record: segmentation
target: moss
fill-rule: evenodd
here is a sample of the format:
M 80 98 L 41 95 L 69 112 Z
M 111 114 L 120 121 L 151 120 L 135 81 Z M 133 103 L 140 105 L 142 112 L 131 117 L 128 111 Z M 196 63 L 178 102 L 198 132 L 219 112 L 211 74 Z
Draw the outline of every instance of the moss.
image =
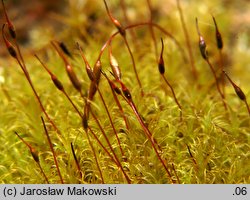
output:
M 233 24 L 233 20 L 239 9 L 222 2 L 208 1 L 199 2 L 193 1 L 188 4 L 181 2 L 198 75 L 197 79 L 193 78 L 188 53 L 175 1 L 153 1 L 153 22 L 159 25 L 175 37 L 183 49 L 187 61 L 183 60 L 183 53 L 173 40 L 157 29 L 153 29 L 156 40 L 155 44 L 148 25 L 126 30 L 126 37 L 133 54 L 144 94 L 142 95 L 134 73 L 132 61 L 124 41 L 119 34 L 114 37 L 112 43 L 112 52 L 119 64 L 122 75 L 121 81 L 129 90 L 139 115 L 132 110 L 125 98 L 117 96 L 123 110 L 123 114 L 117 105 L 107 80 L 102 74 L 99 84 L 99 89 L 104 98 L 120 142 L 120 147 L 98 91 L 90 103 L 92 111 L 99 121 L 108 139 L 110 146 L 91 112 L 88 121 L 88 129 L 89 140 L 82 125 L 82 120 L 64 94 L 55 88 L 48 74 L 30 53 L 32 48 L 36 53 L 63 84 L 65 90 L 80 112 L 84 113 L 85 101 L 69 80 L 62 60 L 50 45 L 50 40 L 64 41 L 74 58 L 67 57 L 82 84 L 82 95 L 86 97 L 91 83 L 88 78 L 82 59 L 74 43 L 78 41 L 83 48 L 83 52 L 92 67 L 95 63 L 103 45 L 116 30 L 109 18 L 102 2 L 88 1 L 83 5 L 68 3 L 69 11 L 61 13 L 63 31 L 50 29 L 48 36 L 40 31 L 46 28 L 48 21 L 36 30 L 47 39 L 46 45 L 37 43 L 40 39 L 32 35 L 28 45 L 21 47 L 30 77 L 46 111 L 59 130 L 60 135 L 55 129 L 42 111 L 23 73 L 17 63 L 9 55 L 2 56 L 0 70 L 0 144 L 0 183 L 47 183 L 38 164 L 34 161 L 27 146 L 14 134 L 14 130 L 38 152 L 40 164 L 50 183 L 61 183 L 41 120 L 41 115 L 45 120 L 47 129 L 50 136 L 62 176 L 65 183 L 125 183 L 129 180 L 133 183 L 178 183 L 178 178 L 181 183 L 250 183 L 249 158 L 249 121 L 249 114 L 243 102 L 239 100 L 232 86 L 226 81 L 225 93 L 228 110 L 224 108 L 212 73 L 200 54 L 198 47 L 198 36 L 195 29 L 195 17 L 199 17 L 199 27 L 207 43 L 210 61 L 216 69 L 216 76 L 220 76 L 219 53 L 216 47 L 215 30 L 210 13 L 215 17 L 224 42 L 223 55 L 226 70 L 235 82 L 239 84 L 249 100 L 249 89 L 247 85 L 249 66 L 246 61 L 250 50 L 241 44 L 250 39 L 245 35 L 231 44 Z M 149 15 L 148 6 L 140 1 L 133 2 L 126 2 L 129 21 L 125 20 L 118 0 L 108 6 L 111 12 L 124 26 L 141 22 L 148 22 Z M 171 91 L 158 72 L 158 62 L 161 45 L 160 38 L 163 38 L 165 46 L 163 57 L 165 62 L 165 76 L 173 88 L 182 110 L 182 119 L 180 119 L 180 109 L 176 104 Z M 110 79 L 114 79 L 110 72 L 108 47 L 101 57 L 102 69 Z M 152 144 L 154 144 L 163 162 L 157 156 Z M 71 147 L 72 142 L 77 160 L 74 159 Z M 128 120 L 128 130 L 125 126 L 124 115 Z M 116 81 L 115 83 L 121 90 L 123 85 Z M 230 7 L 230 14 L 227 13 L 226 5 Z M 8 12 L 16 8 L 8 7 Z M 245 28 L 243 22 L 239 29 Z M 81 172 L 77 170 L 78 161 Z M 26 27 L 21 31 L 29 31 Z M 114 158 L 114 152 L 118 159 Z

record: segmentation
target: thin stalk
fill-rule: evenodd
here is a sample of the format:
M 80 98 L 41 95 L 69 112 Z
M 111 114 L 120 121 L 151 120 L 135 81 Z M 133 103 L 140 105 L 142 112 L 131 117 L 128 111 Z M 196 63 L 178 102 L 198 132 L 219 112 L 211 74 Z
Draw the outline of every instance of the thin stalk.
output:
M 110 154 L 106 147 L 104 147 L 104 146 L 98 138 L 93 131 L 91 127 L 88 127 L 88 129 L 89 129 L 91 133 L 99 144 L 104 150 L 111 159 L 117 166 L 119 168 L 121 168 L 122 172 L 128 183 L 131 183 L 131 181 L 123 169 L 119 160 L 118 161 L 116 155 L 115 158 Z M 113 151 L 112 150 L 111 144 L 108 144 L 113 154 L 114 155 L 115 155 Z M 95 120 L 97 119 L 95 115 L 94 116 L 92 112 L 92 116 L 96 119 Z M 107 138 L 104 135 L 105 139 Z M 108 141 L 107 143 L 109 143 Z
M 165 71 L 165 64 L 163 56 L 164 49 L 164 45 L 163 40 L 161 37 L 161 42 L 162 46 L 160 56 L 158 63 L 158 68 L 159 72 L 164 80 L 171 90 L 172 93 L 175 101 L 180 110 L 180 119 L 182 122 L 182 108 L 176 97 L 174 90 L 172 86 L 168 81 L 164 75 Z
M 99 88 L 98 85 L 100 79 L 101 73 L 101 63 L 99 62 L 100 67 L 97 68 L 97 67 L 92 70 L 89 65 L 86 58 L 85 57 L 79 44 L 78 43 L 78 47 L 80 51 L 83 60 L 84 60 L 86 68 L 86 70 L 90 79 L 92 84 L 94 84 L 95 87 L 97 91 L 98 92 L 105 109 L 106 112 L 108 116 L 110 123 L 115 134 L 116 140 L 117 138 L 118 145 L 120 149 L 122 156 L 124 156 L 124 153 L 122 149 L 120 140 L 118 136 L 118 134 L 115 128 L 114 124 L 107 106 L 102 94 L 102 93 Z M 90 94 L 92 93 L 90 89 L 89 94 Z M 85 105 L 89 105 L 91 104 L 87 104 Z M 95 66 L 97 66 L 96 64 Z
M 85 129 L 84 127 L 85 134 L 86 132 L 87 139 L 93 153 L 94 157 L 98 170 L 99 171 L 102 182 L 104 184 L 103 174 L 102 173 L 97 157 L 95 150 L 90 138 L 88 133 L 88 129 Z M 99 145 L 100 143 L 100 142 L 98 138 L 95 139 L 98 141 Z M 82 118 L 84 117 L 80 114 L 78 115 Z M 89 129 L 91 128 L 89 127 L 88 127 Z
M 50 184 L 48 179 L 44 171 L 41 166 L 40 162 L 37 162 L 39 168 L 44 177 L 47 184 Z
M 126 179 L 129 184 L 131 183 L 131 181 L 126 173 L 123 168 L 120 161 L 119 160 L 116 154 L 113 149 L 111 144 L 105 132 L 98 119 L 90 107 L 90 112 L 94 119 L 101 131 L 110 149 L 112 153 L 115 158 L 116 162 L 118 166 L 118 168 L 120 168 Z
M 129 52 L 132 62 L 133 68 L 136 78 L 137 81 L 140 89 L 141 95 L 144 96 L 144 92 L 143 91 L 141 82 L 137 71 L 134 57 L 131 49 L 128 43 L 126 36 L 126 31 L 124 30 L 126 30 L 117 19 L 114 18 L 109 10 L 109 9 L 105 0 L 103 0 L 105 5 L 106 10 L 109 17 L 112 22 L 116 27 L 118 30 L 120 34 L 123 38 L 126 46 Z
M 130 105 L 134 113 L 136 114 L 137 118 L 140 118 L 140 120 L 138 120 L 140 124 L 144 130 L 144 132 L 147 136 L 151 138 L 152 137 L 154 144 L 156 144 L 159 150 L 159 151 L 163 151 L 162 150 L 160 146 L 156 140 L 153 136 L 153 135 L 148 128 L 144 123 L 134 103 L 132 99 L 132 97 L 129 91 L 124 84 L 120 81 L 119 82 L 122 86 L 123 94 L 122 96 L 122 93 L 119 93 L 117 94 L 121 95 L 126 102 L 126 103 Z M 113 88 L 113 90 L 117 91 L 117 88 Z
M 182 122 L 182 108 L 178 100 L 177 99 L 176 95 L 172 86 L 168 81 L 164 75 L 163 74 L 161 75 L 164 80 L 169 87 L 173 95 L 175 102 L 180 110 L 180 119 Z
M 160 146 L 157 142 L 153 136 L 153 134 L 152 134 L 144 123 L 133 101 L 132 102 L 128 101 L 126 102 L 129 103 L 129 104 L 137 118 L 141 126 L 144 130 L 144 131 L 148 137 L 149 139 L 150 137 L 150 141 L 152 140 L 155 146 L 155 144 L 156 144 L 159 150 L 159 151 L 163 151 L 162 150 Z
M 154 138 L 152 134 L 144 123 L 140 115 L 139 114 L 137 109 L 132 99 L 132 97 L 129 91 L 124 84 L 120 81 L 120 83 L 122 87 L 123 94 L 122 96 L 124 99 L 132 109 L 134 113 L 135 114 L 137 119 L 141 125 L 142 129 L 143 127 L 144 133 L 145 133 L 153 148 L 157 156 L 157 157 L 163 166 L 172 183 L 174 183 L 174 182 L 170 173 L 166 165 L 160 155 L 155 145 L 155 144 L 159 146 L 157 147 L 160 148 L 160 147 Z
M 208 58 L 206 59 L 205 59 L 211 70 L 213 74 L 215 81 L 217 89 L 221 97 L 223 105 L 226 111 L 228 110 L 227 106 L 225 102 L 225 98 L 222 92 L 221 91 L 220 87 L 219 86 L 218 80 L 214 69 Z
M 137 81 L 141 92 L 141 96 L 144 96 L 144 93 L 140 79 L 136 68 L 135 60 L 133 54 L 129 45 L 126 37 L 124 35 L 123 39 L 124 37 L 124 41 L 129 52 L 132 62 L 133 68 L 136 78 Z
M 101 169 L 98 162 L 97 156 L 95 152 L 95 150 L 89 136 L 88 131 L 86 128 L 85 131 L 89 145 L 90 145 L 92 152 L 94 156 L 95 161 L 97 165 L 98 171 L 99 171 L 102 182 L 103 184 L 104 182 L 104 181 Z M 71 99 L 65 91 L 63 92 L 64 94 L 70 102 L 77 112 L 80 118 L 81 118 L 82 120 L 83 116 L 77 108 Z M 79 164 L 76 166 L 78 167 L 78 171 L 81 173 L 82 172 L 79 169 Z M 81 178 L 82 178 L 82 174 L 81 174 Z M 75 156 L 74 157 L 75 159 Z
M 82 115 L 78 108 L 76 106 L 66 92 L 61 82 L 61 81 L 58 80 L 58 79 L 48 68 L 41 60 L 36 54 L 34 56 L 36 57 L 43 67 L 48 73 L 51 77 L 51 79 L 56 87 L 63 93 L 74 108 L 79 115 L 81 118 L 82 116 Z
M 92 142 L 89 136 L 88 131 L 85 131 L 87 136 L 87 138 L 89 142 L 89 144 L 92 150 L 96 164 L 101 178 L 102 184 L 106 183 L 104 181 L 104 180 L 101 168 L 99 164 L 95 150 Z
M 63 92 L 63 93 L 71 104 L 74 108 L 78 114 L 78 115 L 82 117 L 83 115 L 82 114 L 73 102 L 72 100 L 66 92 L 65 90 L 61 92 Z
M 215 28 L 215 36 L 217 44 L 217 48 L 219 51 L 220 67 L 222 73 L 224 70 L 224 65 L 222 53 L 223 47 L 223 42 L 221 34 L 219 30 L 214 16 L 212 16 L 214 22 Z M 225 97 L 225 77 L 223 76 L 221 77 L 222 81 L 222 92 Z
M 90 126 L 88 126 L 88 128 L 91 133 L 94 137 L 98 143 L 103 149 L 111 159 L 118 167 L 119 168 L 120 167 L 116 160 L 114 158 L 109 152 L 107 149 L 101 142 L 94 132 Z
M 81 119 L 82 119 L 83 116 L 78 109 L 66 92 L 62 84 L 56 77 L 45 65 L 39 58 L 36 54 L 35 57 L 39 60 L 42 65 L 50 75 L 52 80 L 57 88 L 61 91 L 63 92 L 63 93 L 71 104 L 78 114 Z M 102 183 L 104 183 L 103 175 L 102 174 L 97 158 L 93 145 L 89 137 L 87 130 L 85 130 L 89 144 L 91 148 L 94 155 L 95 160 L 102 180 Z M 73 146 L 71 142 L 71 147 L 72 151 L 77 167 L 80 174 L 80 178 L 82 178 L 82 174 L 79 163 L 76 157 L 73 147 Z
M 223 106 L 224 104 L 225 111 L 227 111 L 227 106 L 225 102 L 224 96 L 220 89 L 218 80 L 214 69 L 212 65 L 209 60 L 206 49 L 206 43 L 202 35 L 201 34 L 201 33 L 198 26 L 198 20 L 196 17 L 196 27 L 199 38 L 199 46 L 200 52 L 203 58 L 207 63 L 209 66 L 212 73 L 214 77 L 218 93 L 220 94 L 222 100 Z
M 223 60 L 222 49 L 219 49 L 219 54 L 220 64 L 220 68 L 223 73 L 224 70 L 224 61 Z M 222 92 L 225 99 L 225 80 L 224 76 L 221 76 L 222 86 Z
M 122 156 L 124 156 L 124 154 L 123 149 L 122 149 L 120 140 L 118 136 L 118 134 L 114 126 L 114 124 L 110 114 L 107 106 L 104 99 L 102 94 L 98 86 L 96 86 L 100 97 L 102 102 L 104 106 L 110 122 L 113 130 L 114 132 L 119 146 Z
M 48 114 L 43 105 L 40 99 L 40 98 L 37 93 L 31 80 L 29 76 L 28 77 L 24 70 L 26 68 L 20 67 L 22 68 L 27 80 L 28 80 L 29 83 L 36 98 L 39 104 L 40 108 L 41 108 L 43 113 L 44 113 L 46 117 L 54 128 L 59 136 L 61 136 L 61 133 L 57 127 L 54 123 L 53 121 Z M 18 59 L 18 63 L 21 67 L 21 64 L 19 60 Z
M 39 159 L 38 154 L 34 148 L 28 143 L 15 131 L 14 133 L 18 136 L 18 137 L 29 149 L 33 159 L 37 164 L 41 172 L 44 177 L 47 184 L 49 184 L 48 178 L 47 178 L 46 174 L 45 174 L 43 169 L 42 168 L 40 164 L 40 160 Z
M 129 104 L 132 109 L 138 120 L 145 132 L 147 137 L 151 144 L 159 160 L 163 166 L 167 173 L 169 177 L 173 184 L 173 182 L 174 182 L 168 169 L 166 165 L 162 159 L 155 145 L 155 140 L 153 138 L 152 134 L 145 125 L 143 121 L 140 116 L 139 114 L 138 116 L 138 112 L 133 101 L 128 101 Z
M 45 133 L 47 137 L 48 142 L 53 155 L 54 160 L 58 173 L 58 174 L 60 178 L 61 183 L 64 184 L 64 182 L 59 168 L 58 163 L 54 149 L 49 135 L 43 118 L 42 116 L 41 118 L 45 132 Z
M 236 85 L 226 72 L 227 71 L 223 71 L 223 72 L 231 84 L 234 88 L 235 92 L 240 99 L 241 100 L 245 102 L 249 115 L 250 117 L 250 110 L 249 105 L 247 101 L 246 97 L 244 93 L 239 86 Z
M 102 182 L 103 184 L 104 182 L 104 181 L 102 173 L 100 166 L 98 162 L 97 156 L 95 152 L 95 150 L 89 136 L 88 131 L 86 128 L 85 131 L 88 141 L 89 144 L 93 153 L 95 161 L 97 165 L 98 171 L 99 171 Z M 77 108 L 71 99 L 65 91 L 63 89 L 64 93 L 63 91 L 64 94 L 70 102 L 77 112 L 80 118 L 81 118 L 82 120 L 83 116 Z M 79 170 L 80 174 L 81 178 L 82 178 L 81 170 L 80 169 L 79 164 L 77 164 L 78 172 Z M 74 153 L 73 153 L 74 155 L 75 161 L 78 162 L 76 159 L 76 157 Z M 71 148 L 73 148 L 72 142 L 71 144 Z M 73 150 L 71 151 L 73 152 Z
M 129 130 L 129 124 L 126 116 L 119 100 L 116 94 L 117 93 L 113 91 L 116 89 L 116 88 L 112 81 L 110 80 L 104 72 L 102 72 L 102 73 L 108 82 L 112 92 L 112 94 L 119 109 L 123 117 L 126 127 L 127 130 Z
M 61 136 L 61 133 L 57 127 L 54 123 L 52 119 L 50 118 L 43 105 L 40 98 L 37 93 L 36 89 L 35 88 L 28 72 L 25 65 L 23 65 L 18 57 L 18 55 L 15 50 L 13 46 L 11 44 L 7 39 L 4 33 L 4 26 L 6 25 L 3 25 L 2 30 L 2 35 L 7 48 L 10 54 L 18 63 L 18 64 L 21 68 L 35 96 L 42 111 L 45 115 L 46 117 L 54 128 L 59 136 Z M 20 58 L 22 56 L 21 51 L 19 54 Z
M 29 76 L 26 65 L 23 58 L 20 48 L 19 44 L 18 43 L 16 37 L 14 40 L 14 44 L 16 47 L 19 55 L 21 59 L 21 61 L 23 65 L 23 67 L 25 71 L 28 75 Z

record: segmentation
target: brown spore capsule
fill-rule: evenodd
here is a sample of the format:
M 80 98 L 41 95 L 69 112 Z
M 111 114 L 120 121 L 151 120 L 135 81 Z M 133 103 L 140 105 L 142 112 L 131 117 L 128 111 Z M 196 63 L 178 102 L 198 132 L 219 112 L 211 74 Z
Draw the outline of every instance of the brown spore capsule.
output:
M 200 32 L 198 25 L 198 20 L 196 17 L 196 26 L 199 37 L 199 48 L 202 56 L 206 61 L 208 58 L 206 48 L 206 44 L 204 39 Z
M 97 61 L 93 69 L 93 71 L 95 78 L 95 82 L 98 84 L 100 80 L 101 74 L 102 65 L 100 60 L 97 60 Z
M 238 97 L 243 101 L 247 100 L 246 99 L 246 97 L 244 93 L 239 86 L 236 85 L 229 76 L 226 71 L 223 70 L 223 72 L 226 76 L 229 81 L 234 88 L 235 91 Z
M 84 129 L 87 130 L 88 126 L 88 121 L 86 113 L 84 113 L 84 115 L 82 117 L 82 124 Z
M 132 101 L 132 97 L 130 92 L 128 88 L 121 82 L 120 83 L 122 87 L 122 90 L 123 94 L 126 98 L 127 99 L 130 101 L 131 99 Z
M 66 70 L 69 77 L 72 83 L 76 90 L 80 91 L 81 90 L 81 86 L 82 86 L 79 80 L 73 70 L 71 65 L 67 64 L 69 65 L 66 65 Z
M 16 39 L 16 31 L 14 26 L 10 20 L 7 14 L 6 8 L 5 7 L 4 0 L 2 0 L 2 4 L 4 12 L 5 17 L 7 22 L 8 28 L 10 35 L 13 39 Z
M 62 84 L 57 78 L 56 76 L 52 74 L 51 77 L 52 80 L 54 84 L 60 91 L 64 91 L 64 88 Z
M 86 65 L 86 71 L 88 76 L 91 81 L 95 81 L 95 79 L 96 79 L 92 69 L 91 68 L 87 63 Z
M 15 48 L 11 45 L 7 47 L 9 53 L 12 57 L 17 58 L 17 54 Z
M 94 81 L 95 79 L 95 77 L 94 73 L 87 60 L 83 53 L 81 46 L 80 47 L 79 43 L 77 43 L 77 46 L 80 52 L 80 54 L 85 64 L 85 68 L 88 76 L 91 81 Z
M 216 31 L 215 35 L 216 37 L 217 47 L 218 49 L 222 49 L 223 47 L 223 42 L 221 34 L 219 31 L 216 21 L 214 17 L 215 16 L 212 16 L 214 23 Z
M 234 89 L 239 98 L 244 101 L 245 99 L 246 101 L 246 97 L 244 93 L 241 89 L 240 87 L 236 86 L 234 86 Z
M 165 68 L 163 56 L 164 46 L 163 39 L 161 38 L 162 47 L 160 57 L 158 63 L 158 69 L 160 73 L 160 74 L 164 74 L 165 72 Z
M 81 83 L 77 77 L 72 67 L 69 63 L 66 58 L 61 51 L 57 48 L 56 44 L 52 41 L 51 43 L 59 55 L 63 60 L 65 65 L 66 71 L 71 82 L 75 88 L 77 90 L 81 92 L 81 87 L 82 87 Z
M 38 164 L 39 162 L 39 157 L 36 151 L 34 150 L 36 149 L 31 148 L 30 151 L 33 158 Z
M 14 47 L 7 39 L 4 32 L 4 28 L 6 24 L 3 24 L 2 29 L 2 36 L 7 49 L 9 53 L 13 58 L 17 59 L 17 53 Z
M 56 87 L 61 91 L 64 91 L 64 88 L 62 84 L 58 79 L 48 68 L 41 60 L 36 54 L 34 56 L 36 57 L 43 67 L 48 73 L 50 75 L 51 79 Z
M 116 93 L 116 94 L 121 95 L 122 93 L 120 89 L 115 85 L 115 83 L 109 80 L 108 80 L 112 88 Z
M 119 65 L 117 61 L 113 55 L 110 49 L 109 56 L 110 64 L 113 74 L 114 75 L 116 80 L 121 80 L 121 71 L 119 67 Z
M 64 53 L 70 57 L 72 57 L 72 55 L 65 44 L 63 42 L 59 42 L 59 45 L 61 49 Z

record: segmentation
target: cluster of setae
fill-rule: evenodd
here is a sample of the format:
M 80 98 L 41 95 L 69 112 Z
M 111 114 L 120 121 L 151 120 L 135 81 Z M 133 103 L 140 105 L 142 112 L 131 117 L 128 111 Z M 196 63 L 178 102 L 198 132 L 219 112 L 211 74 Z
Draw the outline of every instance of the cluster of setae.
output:
M 18 35 L 2 0 L 5 22 L 2 26 L 2 36 L 4 44 L 10 55 L 17 63 L 33 94 L 32 100 L 22 95 L 28 101 L 34 101 L 39 110 L 32 114 L 26 113 L 24 108 L 19 107 L 25 119 L 15 118 L 21 123 L 16 127 L 3 129 L 8 134 L 3 141 L 7 149 L 0 157 L 0 181 L 4 183 L 168 183 L 243 183 L 249 181 L 249 169 L 245 169 L 249 163 L 249 119 L 250 111 L 246 95 L 225 71 L 222 52 L 223 46 L 222 36 L 214 17 L 212 16 L 220 62 L 218 68 L 210 61 L 205 40 L 200 31 L 196 17 L 196 25 L 198 36 L 198 47 L 202 56 L 195 56 L 191 41 L 196 39 L 189 36 L 179 0 L 176 0 L 177 9 L 184 34 L 184 42 L 178 41 L 177 36 L 153 20 L 153 8 L 150 0 L 145 1 L 150 14 L 150 19 L 143 22 L 132 23 L 128 19 L 125 1 L 121 0 L 121 9 L 124 14 L 124 24 L 115 17 L 105 0 L 102 1 L 109 19 L 117 30 L 109 35 L 99 51 L 95 49 L 93 55 L 87 56 L 88 49 L 83 47 L 81 40 L 75 43 L 76 55 L 61 41 L 52 40 L 50 52 L 56 59 L 60 69 L 65 68 L 58 72 L 36 53 L 33 57 L 39 64 L 37 68 L 42 78 L 34 76 L 27 65 L 18 41 Z M 246 107 L 238 117 L 235 113 L 235 108 L 229 104 L 234 102 L 234 97 L 226 95 L 226 78 L 233 87 L 240 100 L 244 101 Z M 204 78 L 204 69 L 198 68 L 196 62 L 203 58 L 210 69 L 212 73 Z M 14 101 L 6 88 L 2 87 L 9 104 Z M 168 73 L 168 69 L 171 65 L 179 69 Z M 138 38 L 137 31 L 144 30 Z M 165 53 L 169 45 L 173 49 Z M 38 89 L 39 80 L 42 85 Z M 30 119 L 31 123 L 24 124 Z

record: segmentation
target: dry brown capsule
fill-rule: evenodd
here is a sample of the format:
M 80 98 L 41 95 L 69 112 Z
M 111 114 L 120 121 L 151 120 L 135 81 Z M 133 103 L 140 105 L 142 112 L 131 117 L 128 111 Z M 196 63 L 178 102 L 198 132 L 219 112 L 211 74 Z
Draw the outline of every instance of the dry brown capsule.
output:
M 95 77 L 95 81 L 98 86 L 100 80 L 101 74 L 102 65 L 100 60 L 98 60 L 95 65 L 93 69 L 93 72 Z
M 82 124 L 84 129 L 87 130 L 88 128 L 88 120 L 85 112 L 82 117 Z
M 120 82 L 122 89 L 123 94 L 126 98 L 127 100 L 131 101 L 132 99 L 131 93 L 130 92 L 128 88 L 120 81 Z
M 60 91 L 64 91 L 64 88 L 62 84 L 53 73 L 51 76 L 51 78 L 54 84 Z
M 231 84 L 233 86 L 236 93 L 239 98 L 243 101 L 247 100 L 246 99 L 246 97 L 244 93 L 241 89 L 241 88 L 236 85 L 229 76 L 226 72 L 227 71 L 223 71 L 223 72 L 226 76 Z
M 66 66 L 66 70 L 69 77 L 72 83 L 76 90 L 81 91 L 81 87 L 82 87 L 81 83 L 77 77 L 74 71 L 73 70 L 72 66 L 68 64 Z
M 16 37 L 16 33 L 14 25 L 13 25 L 8 16 L 7 13 L 4 3 L 4 0 L 2 0 L 2 4 L 4 12 L 4 13 L 7 23 L 9 31 L 10 34 L 13 39 L 17 38 Z
M 219 31 L 215 18 L 212 16 L 214 23 L 216 31 L 215 35 L 216 37 L 217 45 L 218 49 L 222 49 L 223 47 L 223 42 L 222 37 Z
M 37 152 L 36 153 L 35 149 L 31 148 L 33 149 L 30 149 L 31 154 L 34 160 L 38 163 L 39 163 L 39 158 Z
M 39 57 L 35 54 L 36 55 L 34 55 L 41 64 L 46 71 L 47 71 L 51 78 L 51 79 L 58 90 L 59 89 L 60 91 L 64 91 L 64 88 L 61 82 L 62 81 L 59 81 L 57 77 L 49 70 L 47 66 L 43 63 Z
M 38 154 L 34 148 L 28 143 L 15 131 L 14 132 L 23 143 L 28 147 L 33 158 L 37 163 L 39 163 L 39 159 Z
M 80 47 L 79 43 L 77 43 L 77 46 L 80 52 L 80 54 L 85 64 L 85 68 L 88 76 L 91 81 L 94 81 L 95 80 L 95 76 L 92 69 L 89 64 L 86 58 L 83 53 L 81 46 Z
M 235 91 L 238 97 L 243 101 L 244 101 L 245 104 L 247 108 L 249 115 L 250 117 L 250 108 L 245 95 L 243 91 L 242 91 L 240 87 L 239 87 L 235 84 L 224 70 L 223 71 L 223 72 L 226 76 L 227 78 L 234 88 Z
M 196 26 L 199 37 L 199 48 L 202 56 L 206 61 L 208 57 L 207 55 L 206 46 L 206 45 L 205 41 L 203 37 L 200 32 L 198 25 L 198 20 L 196 17 Z
M 160 73 L 160 74 L 164 74 L 165 72 L 165 68 L 163 56 L 164 46 L 163 39 L 161 38 L 162 47 L 160 57 L 158 63 L 158 69 Z
M 57 47 L 54 42 L 51 42 L 51 43 L 59 55 L 63 60 L 65 65 L 66 71 L 71 82 L 77 91 L 81 92 L 81 89 L 82 85 L 80 81 L 77 77 L 72 67 L 69 63 L 66 58 L 62 53 Z
M 72 58 L 72 55 L 66 46 L 63 42 L 59 42 L 59 45 L 62 51 L 67 55 Z
M 109 56 L 110 64 L 113 74 L 114 75 L 116 80 L 121 80 L 121 73 L 118 62 L 117 61 L 113 55 L 110 49 Z
M 121 95 L 121 90 L 111 81 L 110 81 L 112 88 L 116 93 L 116 94 Z
M 7 49 L 9 53 L 13 58 L 17 59 L 17 55 L 16 51 L 14 47 L 7 39 L 5 35 L 4 30 L 5 24 L 3 24 L 2 29 L 2 36 Z

